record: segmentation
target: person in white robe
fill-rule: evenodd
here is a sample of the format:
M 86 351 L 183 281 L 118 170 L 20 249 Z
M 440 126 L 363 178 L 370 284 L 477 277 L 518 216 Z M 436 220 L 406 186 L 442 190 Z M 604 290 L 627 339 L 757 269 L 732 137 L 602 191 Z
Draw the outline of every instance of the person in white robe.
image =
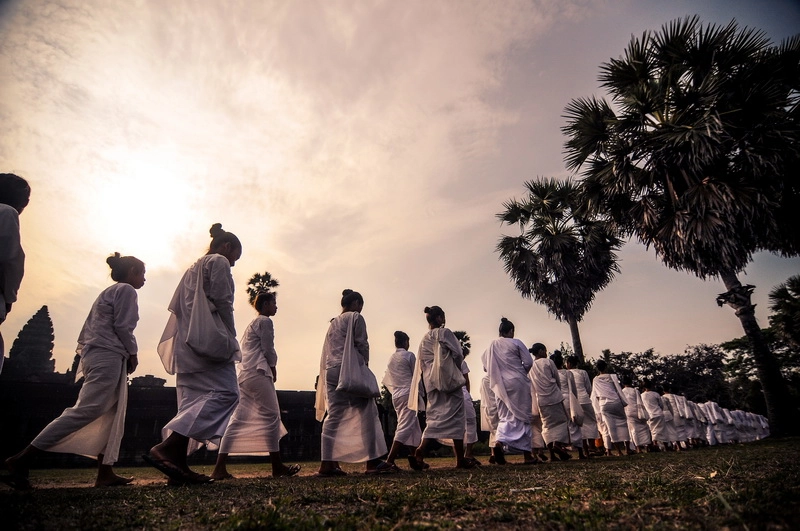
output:
M 26 180 L 14 174 L 6 173 L 0 173 L 0 325 L 4 322 L 13 305 L 17 300 L 17 296 L 24 273 L 25 254 L 21 245 L 20 233 L 19 216 L 29 202 L 30 192 L 30 187 Z M 0 332 L 0 373 L 2 373 L 5 352 L 2 334 Z
M 347 474 L 339 466 L 339 462 L 356 463 L 365 462 L 365 474 L 380 474 L 394 472 L 394 468 L 380 458 L 388 453 L 374 397 L 362 396 L 340 389 L 342 369 L 347 361 L 344 356 L 357 355 L 359 366 L 369 367 L 370 354 L 366 323 L 362 315 L 364 300 L 360 293 L 346 288 L 342 294 L 341 305 L 342 313 L 331 321 L 324 343 L 320 366 L 320 374 L 317 387 L 317 420 L 322 421 L 320 477 L 342 476 Z
M 596 362 L 596 367 L 599 373 L 593 380 L 591 398 L 598 418 L 602 417 L 603 423 L 606 427 L 611 444 L 617 451 L 618 455 L 623 455 L 622 449 L 627 453 L 631 453 L 629 446 L 630 438 L 625 411 L 626 401 L 624 397 L 616 374 L 608 373 L 608 366 L 605 360 L 601 359 Z
M 680 449 L 688 448 L 688 436 L 686 428 L 686 414 L 679 397 L 673 393 L 669 385 L 664 385 L 664 392 L 662 397 L 668 405 L 673 417 L 671 422 L 675 432 L 676 444 Z
M 566 360 L 566 366 L 573 375 L 577 392 L 578 400 L 583 411 L 583 421 L 581 425 L 581 432 L 583 440 L 583 449 L 587 456 L 591 456 L 592 454 L 596 439 L 600 437 L 596 416 L 591 399 L 591 380 L 588 374 L 585 370 L 579 368 L 579 358 L 574 355 L 569 355 Z
M 564 398 L 561 390 L 558 369 L 552 360 L 548 359 L 546 347 L 541 343 L 536 343 L 529 349 L 534 358 L 529 375 L 535 392 L 542 423 L 542 437 L 547 447 L 550 451 L 550 459 L 571 460 L 571 455 L 566 449 L 570 442 L 569 431 L 569 414 L 564 405 Z
M 409 401 L 409 407 L 416 410 L 419 406 L 419 382 L 422 381 L 427 395 L 426 416 L 426 426 L 422 436 L 422 440 L 415 452 L 414 470 L 423 470 L 428 466 L 424 459 L 427 446 L 435 439 L 452 439 L 457 468 L 474 468 L 475 463 L 466 459 L 464 454 L 465 406 L 463 387 L 466 382 L 461 371 L 463 355 L 460 343 L 451 330 L 445 328 L 446 321 L 445 312 L 438 306 L 424 308 L 429 330 L 422 339 L 419 345 Z
M 577 390 L 574 378 L 573 373 L 564 367 L 564 361 L 563 356 L 560 351 L 556 350 L 550 357 L 558 369 L 559 379 L 559 384 L 562 392 L 564 407 L 568 411 L 569 419 L 568 425 L 570 441 L 570 445 L 578 451 L 579 455 L 579 459 L 586 459 L 588 455 L 584 450 L 583 446 L 581 426 L 583 422 L 583 410 L 577 397 Z
M 162 429 L 163 440 L 142 456 L 145 461 L 169 477 L 172 484 L 206 483 L 214 480 L 208 476 L 194 472 L 188 466 L 186 456 L 204 444 L 211 448 L 218 446 L 239 400 L 235 363 L 242 360 L 236 334 L 233 315 L 234 287 L 231 269 L 242 255 L 242 244 L 234 234 L 223 230 L 220 223 L 212 225 L 210 232 L 212 239 L 208 252 L 194 263 L 184 274 L 176 289 L 169 305 L 170 315 L 157 349 L 163 365 L 168 374 L 176 374 L 177 414 Z
M 382 382 L 390 393 L 397 418 L 397 424 L 393 442 L 385 461 L 395 467 L 395 460 L 404 446 L 409 453 L 408 459 L 410 464 L 415 464 L 413 454 L 416 448 L 421 442 L 422 433 L 417 413 L 408 407 L 408 402 L 416 358 L 415 354 L 408 350 L 410 343 L 410 338 L 405 332 L 395 331 L 394 336 L 396 350 L 391 356 Z
M 531 423 L 532 455 L 541 462 L 545 462 L 548 460 L 547 451 L 547 446 L 542 435 L 543 429 L 542 417 L 538 402 L 538 397 L 532 379 L 530 388 L 532 409 L 531 407 Z
M 127 401 L 127 375 L 134 372 L 138 364 L 138 346 L 133 334 L 139 318 L 137 290 L 145 284 L 145 266 L 138 258 L 116 254 L 106 259 L 111 269 L 111 277 L 116 283 L 102 291 L 94 303 L 79 335 L 77 353 L 80 359 L 76 373 L 76 381 L 85 378 L 76 403 L 47 425 L 23 451 L 5 461 L 13 487 L 21 489 L 31 488 L 28 482 L 28 470 L 33 459 L 42 452 L 74 453 L 98 459 L 98 470 L 95 486 L 121 486 L 132 482 L 134 478 L 126 478 L 116 475 L 111 465 L 118 459 L 124 428 Z
M 274 345 L 274 326 L 272 318 L 277 312 L 276 292 L 260 292 L 252 302 L 259 315 L 247 326 L 241 342 L 242 360 L 239 365 L 238 379 L 240 399 L 221 441 L 215 468 L 210 476 L 216 480 L 232 479 L 233 475 L 228 472 L 226 463 L 229 455 L 270 455 L 272 477 L 286 477 L 296 475 L 301 469 L 299 464 L 288 466 L 282 462 L 280 451 L 280 439 L 289 433 L 281 421 L 281 413 L 276 390 L 278 357 Z
M 681 452 L 682 448 L 679 442 L 678 433 L 675 427 L 674 418 L 676 413 L 674 406 L 665 396 L 665 391 L 663 386 L 657 386 L 656 389 L 662 399 L 666 436 L 666 445 L 668 449 Z
M 469 374 L 470 370 L 466 358 L 470 349 L 464 347 L 462 342 L 462 351 L 464 358 L 461 364 L 460 369 L 465 381 L 462 391 L 464 401 L 465 423 L 465 427 L 463 439 L 464 445 L 464 455 L 466 460 L 471 462 L 477 466 L 483 464 L 473 456 L 473 446 L 478 440 L 477 417 L 472 396 L 470 391 L 471 385 Z M 437 442 L 446 446 L 454 447 L 453 439 L 437 439 Z
M 488 374 L 484 373 L 481 383 L 481 406 L 480 411 L 481 417 L 481 431 L 485 431 L 489 434 L 488 443 L 491 453 L 489 460 L 490 464 L 495 464 L 494 447 L 496 444 L 496 432 L 499 421 L 496 397 L 491 389 Z
M 530 464 L 537 463 L 538 459 L 532 455 L 531 412 L 532 412 L 531 385 L 528 374 L 533 364 L 533 360 L 526 346 L 519 340 L 514 338 L 515 330 L 514 323 L 503 317 L 499 327 L 499 338 L 492 341 L 482 356 L 483 367 L 487 374 L 489 386 L 496 400 L 498 422 L 492 450 L 495 464 L 505 464 L 505 453 L 523 453 L 523 463 Z
M 714 413 L 709 402 L 696 404 L 702 412 L 702 414 L 705 419 L 705 437 L 708 445 L 714 446 L 718 444 L 718 443 L 714 429 Z
M 641 453 L 650 448 L 652 441 L 650 430 L 647 423 L 648 415 L 643 403 L 639 390 L 634 387 L 632 379 L 629 375 L 624 375 L 621 379 L 622 389 L 622 393 L 627 403 L 625 410 L 631 442 L 635 445 L 637 453 Z
M 646 379 L 643 383 L 644 390 L 641 394 L 642 403 L 648 416 L 647 423 L 653 443 L 661 450 L 664 450 L 667 442 L 667 434 L 664 416 L 664 408 L 663 401 L 659 393 L 654 390 L 652 382 Z

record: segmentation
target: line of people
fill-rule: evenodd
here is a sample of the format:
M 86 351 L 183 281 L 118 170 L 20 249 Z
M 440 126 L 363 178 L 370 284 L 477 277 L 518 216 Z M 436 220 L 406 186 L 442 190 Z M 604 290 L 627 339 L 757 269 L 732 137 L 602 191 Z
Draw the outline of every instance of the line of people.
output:
M 178 412 L 162 429 L 163 439 L 141 457 L 176 485 L 203 483 L 232 478 L 225 465 L 230 454 L 270 454 L 273 477 L 296 476 L 301 466 L 283 464 L 278 441 L 288 433 L 282 423 L 276 390 L 277 366 L 272 318 L 277 312 L 276 293 L 260 293 L 253 302 L 257 315 L 238 342 L 233 319 L 234 284 L 231 269 L 242 254 L 241 240 L 217 223 L 210 228 L 210 249 L 185 271 L 169 304 L 169 317 L 157 349 L 165 370 L 176 377 Z M 426 452 L 433 440 L 453 446 L 456 468 L 469 469 L 479 465 L 471 450 L 477 439 L 477 421 L 470 392 L 469 372 L 459 340 L 446 326 L 445 312 L 438 305 L 424 308 L 428 329 L 420 343 L 417 356 L 409 352 L 409 335 L 397 331 L 394 352 L 383 380 L 392 395 L 399 423 L 391 449 L 387 451 L 374 399 L 379 395 L 376 378 L 370 369 L 366 322 L 361 314 L 365 302 L 360 293 L 345 289 L 341 301 L 342 313 L 331 321 L 323 346 L 317 389 L 317 418 L 322 422 L 321 463 L 316 475 L 324 477 L 345 475 L 338 462 L 364 463 L 367 475 L 399 472 L 396 460 L 404 446 L 409 449 L 408 463 L 413 470 L 427 470 Z M 570 444 L 585 458 L 600 430 L 608 448 L 628 452 L 632 433 L 636 447 L 647 448 L 641 423 L 628 426 L 633 414 L 641 421 L 645 411 L 653 442 L 676 447 L 704 439 L 701 428 L 705 418 L 707 443 L 763 438 L 767 426 L 764 418 L 741 412 L 727 412 L 712 403 L 696 405 L 670 394 L 653 398 L 651 390 L 634 396 L 598 361 L 599 374 L 592 383 L 571 357 L 565 370 L 560 354 L 548 359 L 545 346 L 538 342 L 529 350 L 514 335 L 514 324 L 502 318 L 498 335 L 483 355 L 482 424 L 490 433 L 492 463 L 505 464 L 505 453 L 523 453 L 525 463 L 536 463 L 546 458 L 567 460 Z M 78 339 L 79 377 L 85 377 L 77 400 L 17 454 L 4 460 L 9 474 L 1 479 L 17 489 L 30 489 L 29 470 L 36 457 L 44 451 L 73 453 L 98 458 L 97 486 L 121 486 L 134 481 L 113 472 L 123 434 L 127 397 L 127 376 L 138 367 L 138 346 L 133 333 L 139 318 L 137 292 L 145 283 L 145 265 L 139 258 L 114 254 L 106 260 L 115 284 L 103 290 L 93 304 Z M 13 174 L 0 174 L 0 237 L 9 242 L 9 257 L 2 256 L 3 310 L 9 311 L 22 277 L 24 254 L 19 243 L 18 215 L 29 201 L 30 188 L 25 180 Z M 210 477 L 190 470 L 186 457 L 202 445 L 219 449 L 217 463 Z M 420 429 L 416 412 L 426 410 L 426 429 Z M 730 426 L 745 426 L 746 433 L 730 432 Z

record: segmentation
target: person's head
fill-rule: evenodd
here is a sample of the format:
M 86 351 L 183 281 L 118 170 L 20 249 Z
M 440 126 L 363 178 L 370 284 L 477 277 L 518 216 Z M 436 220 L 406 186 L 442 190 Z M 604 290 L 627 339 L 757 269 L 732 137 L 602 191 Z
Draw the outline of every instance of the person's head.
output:
M 579 362 L 579 358 L 575 355 L 574 354 L 569 356 L 566 359 L 566 365 L 568 369 L 573 369 L 578 368 Z
M 426 319 L 431 329 L 438 328 L 444 326 L 446 322 L 445 313 L 440 306 L 432 306 L 430 307 L 425 307 L 424 312 L 426 316 Z
M 409 336 L 405 332 L 401 331 L 395 331 L 394 334 L 395 347 L 398 348 L 408 349 L 410 345 L 410 341 Z
M 633 387 L 633 380 L 631 375 L 627 374 L 623 374 L 620 378 L 620 382 L 623 386 L 632 387 Z
M 562 369 L 563 367 L 564 361 L 562 353 L 558 350 L 555 350 L 551 356 L 550 357 L 550 358 L 554 363 L 558 369 Z
M 536 358 L 545 358 L 547 355 L 547 350 L 545 345 L 541 343 L 536 343 L 530 347 L 529 352 Z
M 501 321 L 499 328 L 499 336 L 507 338 L 514 338 L 515 329 L 514 324 L 509 320 L 502 316 Z
M 596 368 L 599 373 L 607 373 L 608 371 L 608 366 L 607 362 L 603 359 L 599 359 L 595 364 Z
M 661 385 L 657 385 L 654 390 L 660 395 L 664 395 L 665 394 L 665 390 L 663 386 Z
M 242 254 L 242 246 L 240 241 L 235 234 L 225 231 L 220 223 L 215 223 L 209 230 L 212 240 L 207 254 L 219 254 L 227 258 L 232 268 Z
M 644 389 L 649 391 L 653 389 L 653 384 L 651 380 L 650 379 L 646 379 L 642 382 L 642 386 Z
M 276 292 L 259 292 L 253 302 L 253 306 L 260 315 L 264 315 L 269 317 L 274 316 L 277 312 Z
M 364 299 L 360 293 L 346 288 L 342 293 L 341 306 L 343 311 L 354 311 L 359 312 L 363 309 L 364 303 Z
M 111 279 L 117 282 L 130 284 L 136 289 L 141 288 L 145 282 L 145 266 L 143 262 L 137 258 L 132 256 L 122 256 L 117 252 L 107 258 L 106 262 L 111 269 Z
M 0 173 L 0 203 L 8 205 L 14 208 L 20 214 L 28 204 L 31 190 L 27 180 L 12 173 Z

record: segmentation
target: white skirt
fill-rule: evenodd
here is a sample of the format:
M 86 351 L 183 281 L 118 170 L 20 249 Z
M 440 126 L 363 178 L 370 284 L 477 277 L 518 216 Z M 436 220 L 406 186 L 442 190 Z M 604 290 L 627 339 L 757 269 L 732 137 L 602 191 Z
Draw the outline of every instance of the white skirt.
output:
M 239 383 L 240 398 L 238 406 L 233 414 L 220 444 L 219 453 L 249 455 L 266 455 L 272 452 L 280 452 L 280 439 L 289 433 L 281 421 L 279 402 L 272 377 L 260 371 L 255 375 Z
M 377 406 L 374 399 L 355 396 L 344 392 L 336 391 L 339 379 L 340 367 L 333 367 L 326 370 L 327 414 L 322 424 L 321 451 L 323 461 L 338 461 L 356 463 L 379 458 L 387 453 L 386 444 L 378 415 Z
M 162 435 L 165 439 L 172 431 L 194 440 L 188 447 L 189 454 L 197 449 L 201 443 L 217 446 L 225 432 L 230 418 L 236 408 L 239 398 L 239 392 L 234 363 L 230 362 L 208 371 L 189 373 L 178 373 L 176 379 L 178 413 L 162 430 Z
M 407 446 L 416 446 L 420 445 L 422 432 L 419 423 L 416 411 L 409 409 L 408 404 L 408 395 L 399 396 L 399 397 L 393 395 L 392 398 L 397 417 L 397 425 L 394 437 L 394 441 Z
M 99 349 L 93 349 L 81 359 L 85 378 L 75 405 L 67 409 L 57 418 L 47 425 L 31 443 L 33 447 L 51 452 L 70 453 L 96 458 L 100 454 L 104 455 L 103 464 L 113 464 L 118 459 L 120 446 L 124 430 L 128 391 L 126 366 L 127 360 L 118 353 Z

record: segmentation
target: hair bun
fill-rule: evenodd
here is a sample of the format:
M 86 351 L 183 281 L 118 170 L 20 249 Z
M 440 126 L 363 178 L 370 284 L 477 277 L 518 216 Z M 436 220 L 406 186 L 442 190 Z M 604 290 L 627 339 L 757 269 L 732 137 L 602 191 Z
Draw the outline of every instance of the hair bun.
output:
M 346 296 L 354 292 L 350 289 L 344 289 L 342 293 L 342 296 Z
M 505 323 L 508 322 L 508 319 L 504 317 L 501 317 L 501 323 Z
M 114 264 L 118 262 L 121 256 L 119 252 L 115 252 L 113 255 L 109 256 L 106 260 L 107 265 L 109 265 L 112 269 L 114 268 Z
M 213 238 L 217 238 L 215 237 L 220 236 L 225 233 L 225 232 L 222 227 L 222 223 L 216 223 L 211 226 L 211 227 L 209 231 L 210 235 Z
M 430 313 L 431 309 L 431 308 L 426 306 L 424 309 L 424 313 Z

